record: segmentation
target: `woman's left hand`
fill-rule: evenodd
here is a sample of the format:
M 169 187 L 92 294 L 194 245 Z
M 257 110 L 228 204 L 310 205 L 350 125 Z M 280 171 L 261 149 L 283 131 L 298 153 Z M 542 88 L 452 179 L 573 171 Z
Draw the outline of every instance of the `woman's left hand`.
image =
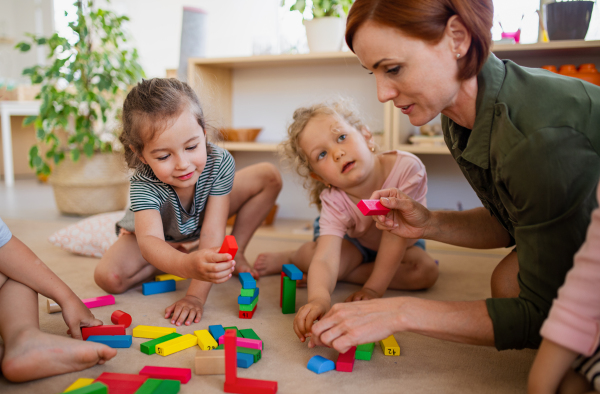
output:
M 189 295 L 187 295 L 180 300 L 166 308 L 165 313 L 165 319 L 169 319 L 172 315 L 171 324 L 175 324 L 177 326 L 184 324 L 189 326 L 192 322 L 199 323 L 203 313 L 203 308 L 204 302 L 197 297 Z
M 324 316 L 321 320 L 312 326 L 312 334 L 310 338 L 309 347 L 322 345 L 335 348 L 339 353 L 344 353 L 354 346 L 378 341 L 392 335 L 396 330 L 395 323 L 399 313 L 398 308 L 403 298 L 388 298 L 375 300 L 347 303 L 339 303 L 334 305 Z
M 368 300 L 381 298 L 381 295 L 375 291 L 371 289 L 363 287 L 362 289 L 348 296 L 345 302 L 364 301 Z

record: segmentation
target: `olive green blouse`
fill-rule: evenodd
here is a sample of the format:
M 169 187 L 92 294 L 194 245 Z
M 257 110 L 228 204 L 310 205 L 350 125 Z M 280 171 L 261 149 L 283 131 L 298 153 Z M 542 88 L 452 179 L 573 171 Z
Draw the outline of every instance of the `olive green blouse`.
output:
M 472 130 L 462 127 L 443 115 L 442 120 L 445 141 L 458 165 L 484 205 L 511 235 L 518 254 L 520 294 L 518 298 L 486 299 L 487 308 L 493 324 L 496 349 L 537 348 L 541 341 L 539 332 L 559 287 L 563 284 L 567 271 L 572 267 L 574 255 L 584 241 L 592 210 L 598 206 L 594 193 L 600 176 L 600 87 L 573 78 L 560 76 L 541 69 L 524 68 L 510 61 L 502 61 L 491 54 L 477 78 L 478 88 L 475 123 Z

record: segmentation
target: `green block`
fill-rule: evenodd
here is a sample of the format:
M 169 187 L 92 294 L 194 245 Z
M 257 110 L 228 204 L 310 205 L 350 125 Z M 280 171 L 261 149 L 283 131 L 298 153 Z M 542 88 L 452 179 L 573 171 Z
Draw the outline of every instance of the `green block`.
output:
M 355 355 L 355 359 L 368 361 L 371 360 L 375 345 L 375 343 L 366 343 L 368 344 L 358 345 L 357 347 Z
M 238 337 L 242 337 L 240 333 L 239 332 L 238 328 L 234 326 L 230 326 L 232 327 L 224 327 L 224 330 L 227 331 L 229 329 L 235 329 L 236 331 L 236 336 Z
M 283 289 L 283 295 L 282 310 L 283 314 L 295 314 L 296 292 L 296 281 L 291 280 L 288 276 L 284 276 Z
M 224 344 L 220 344 L 217 348 L 213 349 L 214 350 L 224 350 Z
M 254 358 L 254 363 L 258 362 L 261 358 L 261 350 L 257 349 L 248 348 L 242 347 L 237 347 L 237 351 L 238 353 L 242 353 L 251 354 Z
M 156 354 L 156 345 L 175 338 L 181 336 L 181 334 L 176 333 L 172 333 L 140 344 L 140 351 L 148 355 Z
M 70 394 L 108 394 L 108 387 L 104 384 L 100 382 L 95 382 L 90 385 L 86 386 L 80 388 L 75 390 L 69 391 Z
M 261 338 L 252 330 L 254 329 L 241 329 L 243 330 L 239 330 L 239 332 L 243 337 L 244 338 L 259 340 L 261 340 Z
M 135 394 L 153 394 L 162 382 L 162 380 L 149 378 L 144 383 L 136 392 L 135 390 Z
M 252 311 L 257 304 L 257 303 L 259 299 L 259 295 L 251 304 L 245 305 L 239 304 L 239 310 L 242 311 L 248 311 L 248 312 Z M 239 330 L 238 333 L 239 335 Z
M 161 383 L 152 394 L 175 394 L 179 392 L 180 390 L 181 382 L 177 380 L 163 380 Z
M 242 288 L 240 292 L 240 295 L 244 297 L 254 297 L 254 292 L 255 294 L 256 289 L 244 289 Z

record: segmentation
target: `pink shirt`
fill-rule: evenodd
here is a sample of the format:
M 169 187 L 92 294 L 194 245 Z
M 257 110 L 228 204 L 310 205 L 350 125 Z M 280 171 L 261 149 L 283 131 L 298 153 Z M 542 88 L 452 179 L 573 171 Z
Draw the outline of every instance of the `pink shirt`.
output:
M 590 226 L 587 231 L 586 240 L 575 256 L 573 268 L 568 272 L 565 282 L 558 292 L 558 297 L 554 301 L 548 317 L 541 329 L 541 336 L 571 350 L 587 356 L 591 356 L 599 345 L 600 329 L 600 208 L 593 210 Z M 597 197 L 600 202 L 600 185 L 597 191 Z
M 382 234 L 382 230 L 377 229 L 373 218 L 369 216 L 364 216 L 346 193 L 338 188 L 325 189 L 320 195 L 322 205 L 320 221 L 320 235 L 331 235 L 342 237 L 346 234 L 350 237 L 358 239 L 361 245 L 373 250 L 378 250 Z M 401 151 L 392 151 L 381 154 L 397 154 L 396 162 L 381 189 L 392 188 L 397 188 L 418 202 L 426 206 L 427 177 L 424 165 L 416 156 L 410 153 Z M 415 244 L 415 240 L 409 244 Z

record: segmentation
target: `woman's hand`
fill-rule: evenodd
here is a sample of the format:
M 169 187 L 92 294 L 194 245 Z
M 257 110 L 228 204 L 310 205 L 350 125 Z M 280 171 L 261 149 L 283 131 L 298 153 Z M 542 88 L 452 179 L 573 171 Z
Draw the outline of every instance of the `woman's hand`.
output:
M 203 249 L 191 253 L 186 256 L 186 265 L 188 273 L 187 278 L 195 279 L 207 282 L 217 283 L 222 283 L 228 280 L 232 275 L 235 265 L 235 261 L 230 259 L 233 257 L 227 253 L 218 253 L 219 247 L 215 248 Z
M 328 302 L 318 300 L 308 303 L 300 308 L 294 320 L 294 330 L 301 341 L 305 342 L 306 338 L 309 337 L 313 323 L 324 315 L 330 305 Z
M 371 199 L 375 199 L 380 200 L 381 204 L 392 210 L 386 216 L 380 215 L 374 217 L 378 229 L 389 231 L 391 233 L 404 238 L 414 239 L 427 238 L 427 234 L 431 227 L 432 213 L 428 209 L 397 189 L 391 188 L 377 191 L 372 194 Z
M 176 326 L 180 326 L 185 323 L 188 327 L 192 322 L 199 323 L 203 313 L 203 308 L 204 302 L 196 296 L 186 295 L 185 297 L 165 309 L 165 319 L 169 319 L 172 315 L 171 324 L 175 324 Z
M 103 322 L 95 317 L 82 301 L 74 295 L 60 305 L 61 306 L 63 318 L 68 327 L 67 335 L 69 334 L 75 339 L 82 339 L 81 327 L 90 327 L 102 325 Z
M 346 302 L 363 301 L 374 299 L 381 298 L 382 295 L 371 289 L 364 287 L 362 289 L 350 295 L 345 301 Z

